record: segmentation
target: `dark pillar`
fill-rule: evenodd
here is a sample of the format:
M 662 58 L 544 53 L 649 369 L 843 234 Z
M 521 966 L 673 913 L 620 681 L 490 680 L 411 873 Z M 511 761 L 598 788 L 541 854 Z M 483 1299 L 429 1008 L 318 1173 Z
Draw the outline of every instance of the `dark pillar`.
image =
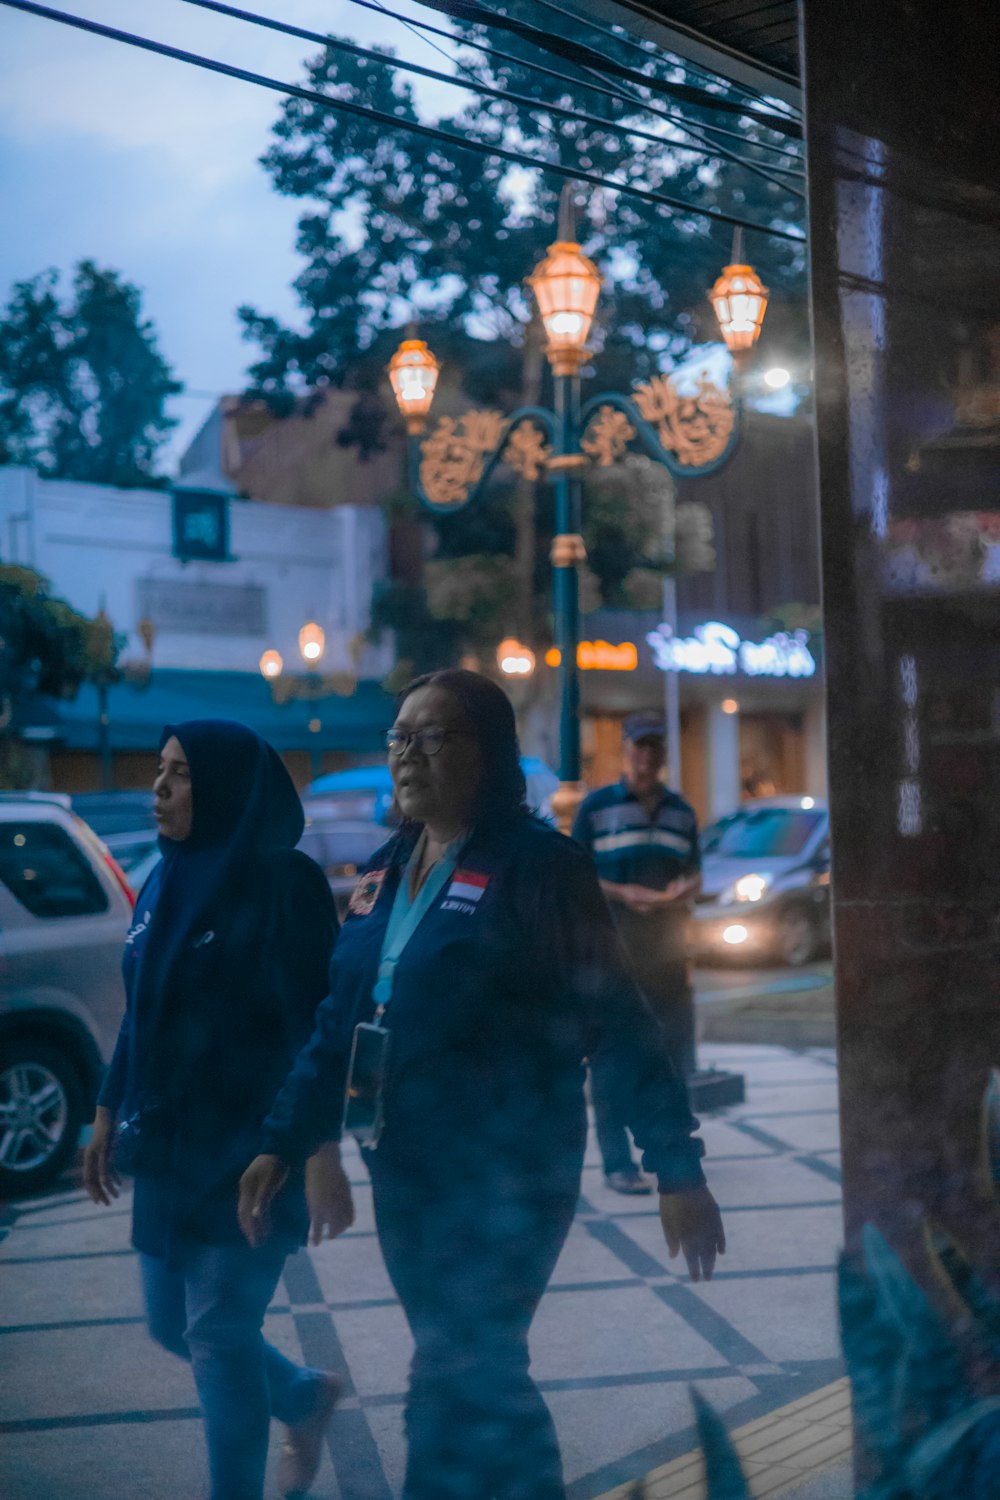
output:
M 997 1265 L 997 1214 L 984 1185 L 981 1155 L 982 1103 L 991 1067 L 1000 1063 L 1000 165 L 996 128 L 1000 7 L 943 5 L 942 0 L 804 1 L 804 45 L 833 835 L 835 920 L 847 1239 L 854 1246 L 863 1222 L 873 1221 L 921 1272 L 920 1220 L 933 1219 L 961 1236 L 984 1268 Z

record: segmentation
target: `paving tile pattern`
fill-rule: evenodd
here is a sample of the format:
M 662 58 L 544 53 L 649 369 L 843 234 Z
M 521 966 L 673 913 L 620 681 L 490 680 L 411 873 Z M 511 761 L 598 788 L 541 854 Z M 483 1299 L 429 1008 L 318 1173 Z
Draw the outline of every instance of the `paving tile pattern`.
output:
M 701 1049 L 704 1062 L 740 1070 L 747 1078 L 747 1103 L 703 1122 L 711 1184 L 725 1214 L 730 1247 L 712 1284 L 691 1285 L 666 1255 L 654 1199 L 624 1198 L 606 1189 L 594 1146 L 588 1152 L 579 1212 L 532 1331 L 533 1371 L 552 1409 L 563 1448 L 570 1500 L 594 1500 L 654 1470 L 653 1500 L 693 1500 L 699 1480 L 688 1386 L 693 1381 L 740 1434 L 756 1495 L 776 1494 L 767 1475 L 786 1485 L 842 1452 L 845 1432 L 834 1304 L 834 1265 L 841 1238 L 835 1066 L 829 1050 L 713 1045 Z M 127 1204 L 100 1211 L 69 1185 L 66 1191 L 19 1205 L 0 1229 L 0 1366 L 17 1374 L 0 1386 L 1 1490 L 7 1500 L 193 1500 L 204 1491 L 204 1451 L 193 1387 L 186 1367 L 149 1343 L 142 1325 L 137 1268 L 129 1249 Z M 343 1239 L 290 1259 L 268 1318 L 267 1335 L 290 1355 L 344 1373 L 349 1383 L 314 1490 L 315 1500 L 396 1500 L 403 1471 L 402 1405 L 411 1350 L 409 1334 L 378 1254 L 364 1169 L 356 1159 L 348 1163 L 356 1185 L 358 1221 Z M 782 1409 L 801 1402 L 797 1417 Z

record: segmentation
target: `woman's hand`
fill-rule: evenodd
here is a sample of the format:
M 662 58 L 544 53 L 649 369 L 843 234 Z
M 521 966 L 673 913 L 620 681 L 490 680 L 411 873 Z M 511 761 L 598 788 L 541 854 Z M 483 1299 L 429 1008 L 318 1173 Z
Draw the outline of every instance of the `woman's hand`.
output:
M 711 1279 L 717 1255 L 725 1254 L 726 1245 L 720 1210 L 706 1185 L 693 1189 L 660 1195 L 660 1212 L 661 1222 L 671 1260 L 683 1251 L 692 1282 Z
M 270 1206 L 289 1177 L 289 1166 L 276 1155 L 263 1154 L 254 1159 L 241 1177 L 239 1186 L 238 1219 L 242 1231 L 252 1247 L 259 1247 L 271 1235 Z
M 103 1106 L 97 1106 L 91 1138 L 84 1151 L 82 1173 L 83 1186 L 91 1200 L 97 1204 L 108 1206 L 119 1196 L 121 1183 L 111 1164 L 111 1150 L 113 1142 L 115 1119 L 111 1110 Z
M 339 1142 L 328 1142 L 307 1161 L 305 1171 L 305 1187 L 310 1216 L 310 1244 L 320 1245 L 324 1237 L 334 1239 L 354 1223 L 355 1212 L 349 1183 L 341 1163 Z

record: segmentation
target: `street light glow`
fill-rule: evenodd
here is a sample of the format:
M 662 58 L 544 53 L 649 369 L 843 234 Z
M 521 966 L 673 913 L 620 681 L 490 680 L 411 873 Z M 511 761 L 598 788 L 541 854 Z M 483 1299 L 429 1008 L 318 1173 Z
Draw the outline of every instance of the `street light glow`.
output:
M 790 372 L 782 367 L 774 367 L 765 372 L 763 379 L 765 384 L 771 389 L 776 391 L 783 389 L 788 386 L 791 380 Z
M 752 267 L 744 263 L 734 263 L 726 266 L 708 294 L 716 314 L 725 343 L 731 353 L 749 350 L 758 338 L 768 303 L 769 294 Z
M 314 663 L 319 661 L 325 651 L 325 632 L 315 621 L 308 621 L 299 632 L 298 641 L 300 653 L 304 660 L 309 663 Z
M 439 362 L 424 340 L 408 339 L 401 343 L 387 368 L 397 403 L 409 429 L 415 434 L 422 430 L 431 406 L 440 370 Z
M 602 285 L 601 274 L 594 262 L 582 252 L 579 244 L 570 240 L 558 240 L 550 246 L 547 254 L 527 279 L 536 299 L 549 341 L 546 352 L 556 375 L 573 374 L 579 367 Z
M 497 662 L 504 675 L 526 677 L 531 675 L 535 667 L 535 656 L 533 652 L 514 638 L 508 638 L 501 642 L 497 650 Z
M 283 659 L 278 651 L 272 649 L 264 652 L 259 661 L 259 669 L 265 679 L 273 680 L 280 676 L 283 670 Z

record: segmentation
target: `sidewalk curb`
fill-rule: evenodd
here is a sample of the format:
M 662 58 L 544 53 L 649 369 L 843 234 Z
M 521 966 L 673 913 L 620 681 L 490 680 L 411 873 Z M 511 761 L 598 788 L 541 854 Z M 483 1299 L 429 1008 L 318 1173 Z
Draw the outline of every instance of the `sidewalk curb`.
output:
M 775 1500 L 782 1495 L 791 1495 L 810 1479 L 836 1465 L 848 1463 L 854 1450 L 850 1383 L 846 1377 L 836 1381 L 732 1431 L 730 1435 L 737 1450 L 754 1500 Z M 703 1500 L 705 1483 L 703 1454 L 698 1448 L 649 1473 L 643 1482 L 643 1500 Z M 629 1500 L 635 1493 L 635 1483 L 618 1486 L 601 1496 L 597 1500 Z
M 701 1041 L 783 1046 L 795 1049 L 806 1047 L 834 1047 L 836 1043 L 836 1023 L 834 1016 L 787 1015 L 750 1010 L 742 1011 L 721 1005 L 716 1012 L 710 1005 L 703 1005 L 698 1012 L 698 1034 Z

